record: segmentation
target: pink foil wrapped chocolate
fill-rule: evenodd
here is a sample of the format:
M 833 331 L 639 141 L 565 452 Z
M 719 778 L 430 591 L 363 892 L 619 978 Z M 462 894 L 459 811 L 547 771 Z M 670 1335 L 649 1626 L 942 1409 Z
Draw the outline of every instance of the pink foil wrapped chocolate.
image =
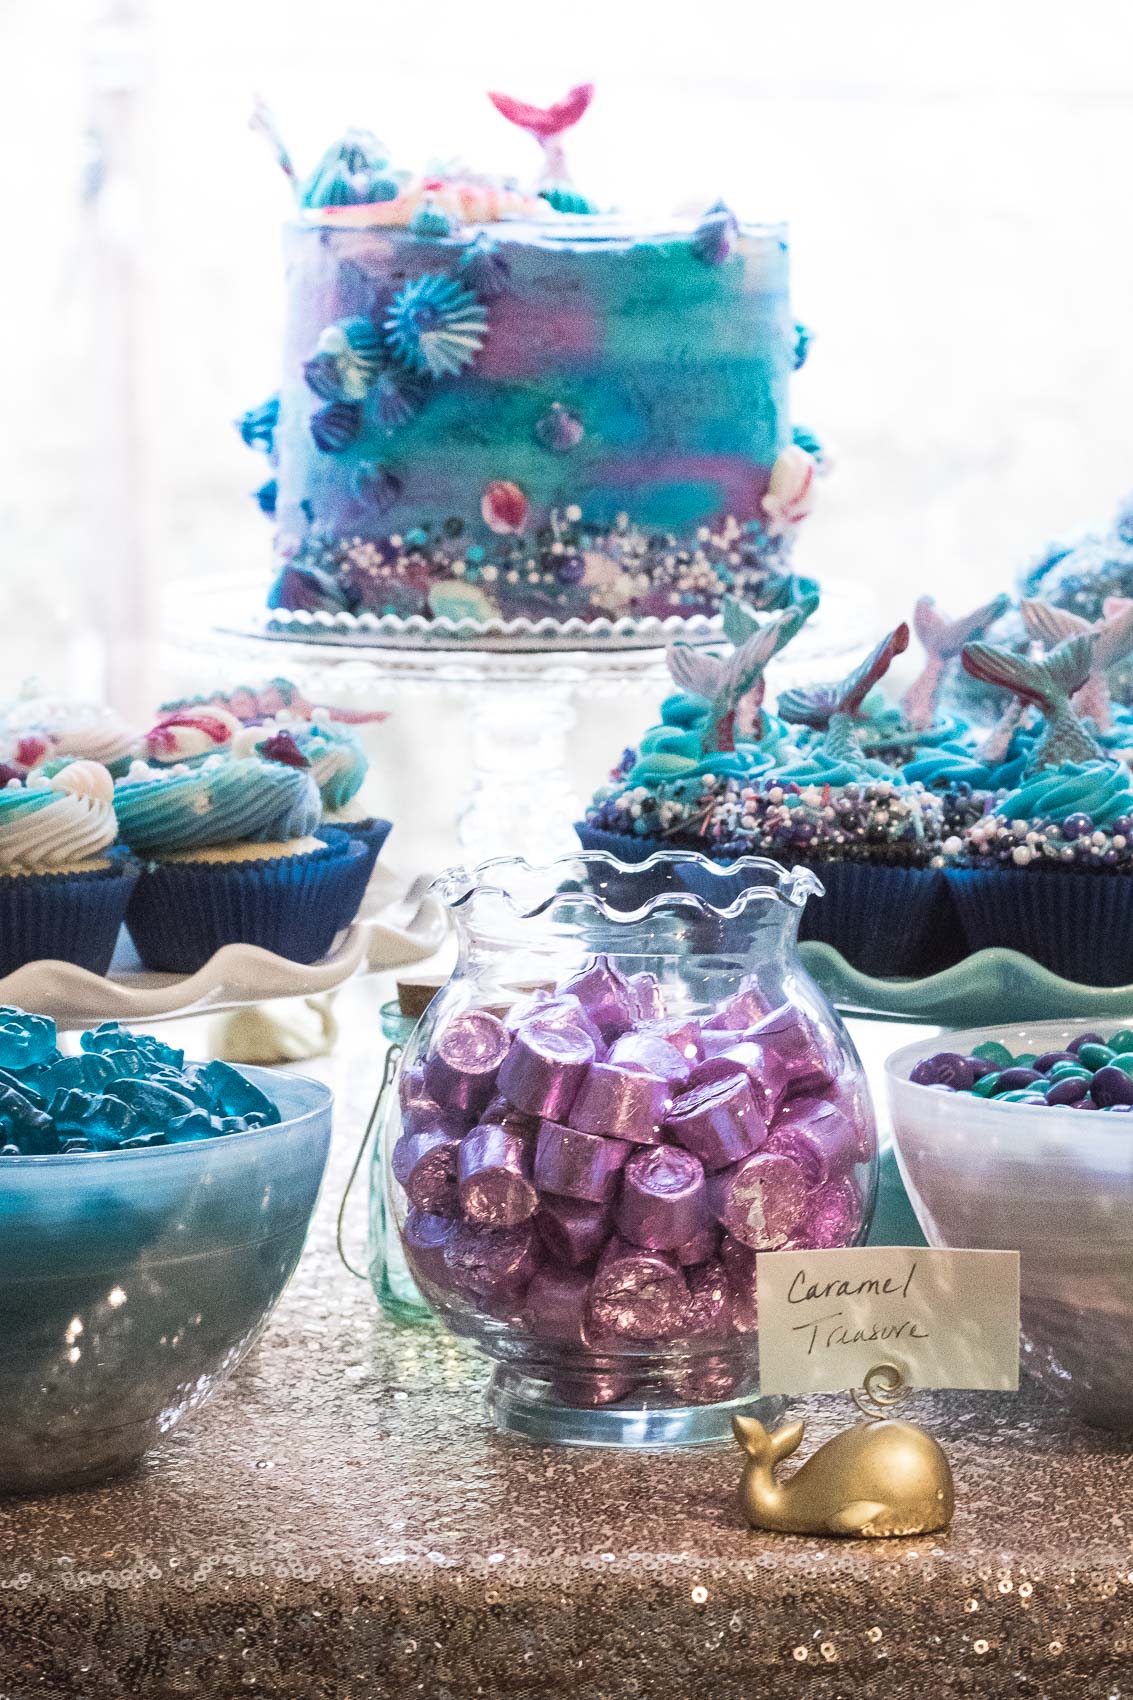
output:
M 546 1119 L 540 1126 L 534 1161 L 534 1179 L 540 1193 L 548 1192 L 600 1204 L 610 1201 L 617 1191 L 621 1170 L 634 1148 L 629 1143 L 577 1130 Z
M 556 1264 L 577 1267 L 593 1260 L 604 1247 L 612 1231 L 612 1213 L 609 1205 L 593 1203 L 546 1193 L 541 1199 L 535 1223 L 549 1259 Z
M 721 1169 L 756 1150 L 766 1138 L 766 1127 L 755 1100 L 745 1071 L 704 1085 L 678 1098 L 665 1124 L 667 1133 L 678 1143 L 698 1157 L 708 1171 Z
M 553 1026 L 533 1021 L 520 1026 L 512 1040 L 510 1049 L 499 1071 L 499 1089 L 515 1107 L 523 1112 L 557 1121 L 565 1121 L 580 1087 L 595 1059 L 595 1045 L 585 1033 L 571 1026 Z
M 635 1016 L 638 1024 L 663 1017 L 665 1013 L 664 998 L 660 984 L 654 975 L 648 972 L 642 972 L 629 976 L 628 982 L 633 991 Z
M 524 1314 L 530 1331 L 541 1338 L 585 1346 L 588 1342 L 587 1321 L 590 1292 L 590 1278 L 578 1270 L 542 1268 L 533 1277 L 527 1289 Z
M 519 1110 L 502 1095 L 495 1096 L 480 1115 L 480 1125 L 492 1124 L 519 1134 L 532 1145 L 538 1132 L 539 1118 Z
M 408 1211 L 403 1231 L 403 1243 L 408 1263 L 415 1279 L 443 1285 L 445 1277 L 444 1262 L 444 1249 L 456 1226 L 452 1218 L 421 1211 L 412 1206 Z
M 399 1096 L 403 1129 L 407 1132 L 415 1132 L 427 1127 L 440 1127 L 458 1138 L 471 1123 L 467 1112 L 441 1108 L 425 1090 L 423 1068 L 404 1071 L 399 1080 Z
M 726 1078 L 731 1074 L 742 1072 L 747 1076 L 762 1118 L 769 1124 L 786 1098 L 789 1085 L 788 1069 L 776 1051 L 769 1046 L 749 1039 L 741 1039 L 723 1052 L 709 1055 L 692 1070 L 689 1083 L 693 1088 Z M 731 1034 L 718 1035 L 730 1038 Z
M 800 1166 L 810 1187 L 818 1187 L 845 1174 L 859 1159 L 859 1137 L 856 1128 L 838 1105 L 821 1096 L 807 1095 L 793 1098 L 784 1107 L 773 1124 L 764 1149 L 790 1158 Z
M 843 1178 L 832 1181 L 815 1191 L 809 1198 L 805 1215 L 795 1230 L 794 1241 L 800 1248 L 833 1249 L 852 1244 L 856 1240 L 862 1221 L 861 1200 L 851 1180 Z
M 694 1016 L 669 1016 L 657 1021 L 653 1021 L 639 1030 L 642 1036 L 660 1038 L 672 1045 L 691 1066 L 703 1056 L 702 1034 L 700 1024 Z
M 600 1134 L 638 1144 L 656 1144 L 662 1140 L 662 1126 L 673 1105 L 673 1091 L 665 1080 L 613 1062 L 594 1063 L 588 1071 L 574 1100 L 568 1118 L 570 1125 L 582 1131 Z
M 740 1334 L 756 1333 L 758 1328 L 758 1311 L 755 1251 L 724 1233 L 720 1242 L 720 1258 L 727 1276 L 731 1300 L 730 1311 L 733 1329 Z
M 749 985 L 722 1004 L 703 1024 L 706 1031 L 723 1030 L 743 1031 L 755 1024 L 771 1010 L 771 1005 L 765 995 L 754 985 Z
M 747 1382 L 751 1397 L 756 1397 L 758 1389 L 751 1384 L 751 1374 L 733 1363 L 728 1356 L 722 1354 L 696 1359 L 687 1365 L 675 1366 L 666 1372 L 663 1381 L 671 1396 L 681 1404 L 692 1405 L 715 1404 L 738 1395 Z
M 455 1016 L 436 1038 L 425 1066 L 424 1089 L 443 1108 L 472 1112 L 474 1117 L 492 1098 L 499 1069 L 508 1053 L 510 1036 L 500 1020 L 485 1010 L 466 1010 Z
M 552 1384 L 556 1395 L 567 1405 L 578 1408 L 600 1408 L 616 1404 L 636 1393 L 640 1385 L 640 1380 L 619 1372 L 586 1369 L 563 1369 L 555 1376 Z
M 505 1018 L 505 1025 L 512 1034 L 531 1021 L 547 1026 L 570 1026 L 581 1030 L 593 1041 L 597 1057 L 604 1054 L 605 1043 L 599 1030 L 577 998 L 571 994 L 536 993 L 513 1006 Z
M 711 1029 L 706 1027 L 702 1032 L 701 1041 L 703 1054 L 706 1059 L 716 1057 L 733 1049 L 747 1037 L 747 1029 L 729 1029 L 719 1028 Z
M 443 1247 L 446 1280 L 458 1290 L 482 1299 L 498 1309 L 513 1306 L 523 1295 L 540 1262 L 539 1245 L 531 1223 L 503 1230 L 478 1229 L 469 1224 L 459 1223 Z
M 697 1235 L 709 1221 L 704 1168 L 697 1158 L 679 1146 L 663 1145 L 638 1151 L 628 1161 L 623 1172 L 621 1193 L 616 1215 L 617 1228 L 625 1240 L 650 1250 L 672 1251 Z
M 610 1064 L 653 1075 L 668 1082 L 679 1090 L 688 1084 L 691 1067 L 690 1062 L 675 1045 L 665 1039 L 647 1032 L 639 1031 L 624 1035 L 613 1043 L 606 1060 Z
M 720 1231 L 717 1225 L 712 1221 L 689 1239 L 674 1249 L 674 1255 L 681 1266 L 686 1268 L 704 1263 L 716 1256 L 720 1239 Z
M 832 1085 L 834 1076 L 822 1039 L 814 1025 L 804 1012 L 792 1004 L 784 1004 L 757 1022 L 744 1037 L 767 1045 L 776 1051 L 787 1068 L 790 1094 L 814 1093 Z
M 635 990 L 628 980 L 606 955 L 598 954 L 587 968 L 572 976 L 562 984 L 561 991 L 576 996 L 605 1039 L 608 1044 L 637 1025 L 638 1015 Z
M 797 1164 L 787 1157 L 758 1151 L 741 1161 L 711 1175 L 708 1182 L 709 1201 L 714 1214 L 728 1234 L 753 1250 L 774 1250 L 786 1247 L 806 1208 L 808 1191 L 804 1174 Z
M 714 1260 L 688 1272 L 689 1302 L 686 1313 L 686 1331 L 691 1336 L 726 1337 L 730 1331 L 731 1319 L 731 1291 L 726 1270 L 721 1260 Z
M 403 1133 L 395 1144 L 392 1155 L 392 1169 L 395 1180 L 402 1186 L 411 1205 L 424 1212 L 450 1216 L 458 1213 L 457 1164 L 460 1139 L 439 1128 L 426 1128 L 414 1133 Z
M 482 1124 L 465 1136 L 458 1149 L 457 1174 L 460 1205 L 466 1219 L 480 1227 L 504 1228 L 517 1226 L 534 1215 L 538 1205 L 538 1198 L 530 1174 L 529 1148 L 522 1136 L 497 1125 Z
M 689 1293 L 682 1269 L 671 1254 L 639 1248 L 614 1237 L 602 1254 L 592 1283 L 590 1313 L 591 1331 L 596 1337 L 640 1341 L 662 1341 L 677 1338 L 682 1331 Z

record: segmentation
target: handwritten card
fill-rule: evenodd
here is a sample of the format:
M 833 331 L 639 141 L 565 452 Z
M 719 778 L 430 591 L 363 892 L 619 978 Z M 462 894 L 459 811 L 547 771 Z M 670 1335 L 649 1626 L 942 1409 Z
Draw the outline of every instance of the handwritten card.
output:
M 757 1263 L 760 1384 L 763 1394 L 843 1391 L 862 1386 L 869 1371 L 880 1363 L 893 1363 L 909 1386 L 1012 1390 L 1018 1387 L 1019 1341 L 1019 1261 L 1018 1252 L 886 1247 L 835 1250 L 759 1253 Z

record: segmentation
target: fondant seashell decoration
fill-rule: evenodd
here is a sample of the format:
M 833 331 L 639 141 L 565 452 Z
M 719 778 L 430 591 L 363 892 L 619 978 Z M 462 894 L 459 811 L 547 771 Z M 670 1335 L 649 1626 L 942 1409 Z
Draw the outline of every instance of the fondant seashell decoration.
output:
M 353 481 L 355 491 L 361 501 L 378 513 L 383 513 L 393 506 L 401 492 L 402 480 L 389 469 L 373 462 L 362 462 L 355 471 Z
M 342 400 L 343 394 L 338 362 L 335 356 L 327 352 L 319 352 L 303 363 L 303 374 L 308 387 L 324 401 Z
M 475 360 L 487 332 L 487 316 L 483 305 L 472 292 L 454 280 L 439 274 L 426 273 L 407 284 L 394 298 L 384 323 L 385 342 L 394 358 L 409 370 L 436 378 L 456 375 Z
M 381 373 L 378 378 L 373 391 L 372 405 L 378 421 L 388 431 L 393 431 L 407 423 L 417 411 L 415 401 L 409 392 L 407 386 L 390 373 Z
M 585 434 L 582 422 L 576 415 L 559 402 L 554 402 L 535 424 L 534 434 L 541 446 L 554 453 L 566 453 L 576 447 Z
M 508 287 L 510 268 L 497 242 L 482 232 L 468 245 L 460 261 L 461 277 L 482 301 L 489 302 L 498 298 Z
M 360 433 L 362 412 L 360 404 L 356 402 L 335 401 L 320 409 L 311 416 L 310 431 L 317 447 L 323 452 L 339 453 L 355 441 Z
M 528 511 L 528 499 L 518 485 L 509 481 L 492 481 L 485 490 L 481 502 L 481 513 L 486 524 L 498 534 L 515 533 L 522 530 Z

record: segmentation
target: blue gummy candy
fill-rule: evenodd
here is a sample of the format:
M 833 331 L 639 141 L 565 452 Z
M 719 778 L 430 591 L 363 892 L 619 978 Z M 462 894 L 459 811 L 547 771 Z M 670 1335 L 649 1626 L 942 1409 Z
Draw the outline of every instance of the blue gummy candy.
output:
M 165 1136 L 170 1144 L 188 1142 L 213 1137 L 216 1131 L 212 1119 L 204 1109 L 194 1108 L 189 1113 L 170 1122 L 165 1129 Z
M 80 1036 L 80 1046 L 87 1053 L 130 1052 L 144 1058 L 151 1064 L 161 1064 L 180 1072 L 184 1066 L 184 1052 L 173 1048 L 151 1035 L 135 1035 L 125 1030 L 116 1022 L 106 1022 Z M 119 1072 L 142 1073 L 144 1068 L 136 1067 L 131 1069 L 121 1068 Z
M 49 1099 L 57 1091 L 75 1089 L 95 1094 L 114 1077 L 114 1067 L 104 1057 L 96 1055 L 84 1055 L 79 1057 L 61 1058 L 42 1073 L 32 1075 L 32 1084 Z
M 195 1107 L 189 1097 L 162 1084 L 138 1078 L 120 1078 L 107 1083 L 106 1091 L 134 1109 L 152 1129 L 163 1127 L 169 1122 L 192 1113 Z
M 123 1140 L 119 1149 L 133 1149 L 144 1148 L 168 1143 L 163 1131 L 152 1131 Z
M 12 1143 L 7 1143 L 0 1147 L 0 1157 L 9 1156 L 17 1156 L 21 1155 L 20 1148 L 16 1145 Z
M 107 1095 L 95 1097 L 77 1090 L 66 1090 L 56 1094 L 47 1107 L 60 1135 L 75 1134 L 88 1139 L 96 1150 L 110 1150 L 118 1148 L 124 1141 L 148 1130 L 136 1112 L 120 1099 Z
M 9 1006 L 0 1006 L 0 1068 L 19 1072 L 45 1061 L 56 1048 L 56 1025 L 50 1017 L 32 1014 Z
M 94 1149 L 88 1139 L 77 1136 L 66 1138 L 59 1147 L 62 1154 L 75 1154 L 81 1152 L 88 1152 Z
M 57 1144 L 51 1116 L 30 1103 L 22 1094 L 4 1086 L 0 1091 L 0 1133 L 6 1141 L 14 1142 L 25 1156 L 54 1154 Z
M 209 1095 L 210 1107 L 214 1114 L 243 1118 L 247 1127 L 273 1125 L 281 1120 L 278 1110 L 270 1099 L 238 1070 L 219 1060 L 213 1060 L 196 1072 L 195 1079 Z
M 0 1086 L 12 1091 L 36 1108 L 41 1109 L 45 1106 L 46 1100 L 41 1088 L 39 1077 L 32 1079 L 27 1076 L 18 1076 L 0 1068 Z
M 104 1050 L 121 1048 L 130 1037 L 116 1021 L 107 1021 L 82 1034 L 79 1042 L 82 1050 L 88 1052 L 99 1052 Z

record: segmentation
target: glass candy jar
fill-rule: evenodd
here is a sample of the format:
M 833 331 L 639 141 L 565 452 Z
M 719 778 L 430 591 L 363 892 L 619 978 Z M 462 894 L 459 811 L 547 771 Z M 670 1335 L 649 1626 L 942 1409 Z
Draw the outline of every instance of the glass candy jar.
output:
M 636 866 L 588 852 L 538 868 L 507 858 L 441 875 L 434 887 L 452 911 L 459 938 L 459 964 L 408 1041 L 382 1143 L 383 1201 L 421 1294 L 451 1331 L 475 1341 L 495 1362 L 488 1398 L 497 1426 L 544 1441 L 651 1446 L 716 1441 L 728 1433 L 733 1408 L 749 1404 L 759 1388 L 755 1257 L 759 1250 L 855 1244 L 867 1231 L 876 1188 L 877 1134 L 861 1066 L 842 1024 L 798 959 L 796 931 L 807 896 L 823 891 L 813 873 L 750 857 L 724 868 L 692 853 L 660 854 Z

